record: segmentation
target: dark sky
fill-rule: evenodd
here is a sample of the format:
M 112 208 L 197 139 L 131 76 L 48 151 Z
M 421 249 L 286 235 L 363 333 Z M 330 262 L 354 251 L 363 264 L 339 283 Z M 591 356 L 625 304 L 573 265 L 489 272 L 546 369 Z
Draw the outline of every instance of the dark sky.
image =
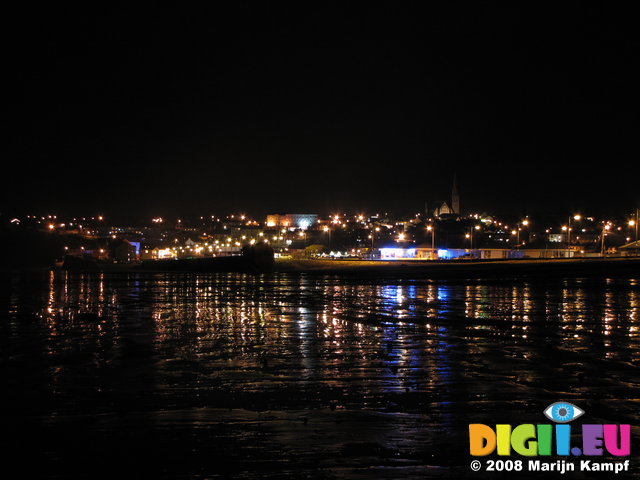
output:
M 424 209 L 424 202 L 448 197 L 454 170 L 458 173 L 463 209 L 516 214 L 571 210 L 616 212 L 637 206 L 640 195 L 632 169 L 638 162 L 638 40 L 635 16 L 612 5 L 589 8 L 582 2 L 535 3 L 524 6 L 447 2 L 450 10 L 396 6 L 329 6 L 325 3 L 298 2 L 299 6 L 234 2 L 234 8 L 213 1 L 210 9 L 131 7 L 87 10 L 62 6 L 7 12 L 4 38 L 11 146 L 5 160 L 1 210 L 15 212 L 105 213 L 113 217 L 236 212 L 323 212 L 351 210 L 413 212 Z

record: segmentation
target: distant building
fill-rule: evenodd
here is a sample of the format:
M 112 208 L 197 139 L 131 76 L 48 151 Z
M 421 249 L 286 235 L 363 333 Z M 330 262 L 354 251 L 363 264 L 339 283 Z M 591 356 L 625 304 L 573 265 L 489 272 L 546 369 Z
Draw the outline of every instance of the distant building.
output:
M 305 230 L 318 222 L 318 214 L 269 214 L 266 219 L 266 227 L 293 228 L 297 228 Z
M 454 176 L 451 194 L 451 202 L 444 201 L 440 201 L 436 202 L 436 206 L 431 214 L 435 217 L 452 216 L 461 216 L 460 203 L 460 197 L 458 188 L 457 183 L 457 175 Z
M 470 258 L 486 260 L 500 260 L 524 258 L 536 259 L 549 258 L 570 258 L 575 256 L 576 251 L 565 249 L 521 249 L 517 250 L 501 248 L 480 248 L 476 249 L 452 248 L 440 248 L 432 249 L 426 246 L 412 247 L 390 247 L 380 248 L 380 258 L 384 260 L 446 260 Z
M 379 248 L 380 254 L 380 258 L 383 260 L 408 259 L 416 259 L 416 247 L 408 248 L 404 248 L 396 247 L 398 248 L 391 247 Z
M 477 258 L 486 259 L 498 259 L 517 258 L 517 256 L 513 250 L 500 248 L 486 248 L 482 249 L 473 250 Z
M 576 256 L 580 253 L 573 249 L 563 248 L 527 248 L 519 250 L 519 252 L 522 252 L 523 258 L 539 259 L 548 258 L 548 259 L 555 258 L 571 258 Z
M 173 250 L 169 248 L 155 248 L 153 251 L 153 258 L 158 259 L 164 259 L 175 258 L 178 256 L 177 255 L 174 250 Z
M 547 239 L 548 242 L 553 243 L 564 243 L 566 240 L 566 235 L 559 233 L 550 233 L 546 235 Z
M 113 258 L 116 262 L 121 263 L 128 263 L 136 261 L 138 258 L 139 247 L 131 243 L 126 240 L 122 240 L 116 244 L 113 248 Z
M 469 249 L 432 249 L 429 247 L 408 247 L 407 248 L 393 247 L 380 248 L 380 258 L 384 260 L 434 260 L 438 259 L 443 260 L 447 260 L 466 256 L 470 256 L 471 252 Z
M 447 215 L 455 215 L 455 212 L 452 206 L 447 203 L 446 201 L 441 201 L 443 202 L 437 202 L 440 204 L 434 209 L 433 213 L 433 217 L 441 217 Z

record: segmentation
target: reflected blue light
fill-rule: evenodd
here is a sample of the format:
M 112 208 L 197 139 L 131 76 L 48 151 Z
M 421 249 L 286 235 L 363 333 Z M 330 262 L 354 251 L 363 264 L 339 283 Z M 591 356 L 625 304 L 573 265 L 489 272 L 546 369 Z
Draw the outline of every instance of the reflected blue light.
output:
M 438 286 L 437 289 L 437 296 L 438 300 L 442 301 L 448 299 L 450 295 L 449 289 L 442 286 Z

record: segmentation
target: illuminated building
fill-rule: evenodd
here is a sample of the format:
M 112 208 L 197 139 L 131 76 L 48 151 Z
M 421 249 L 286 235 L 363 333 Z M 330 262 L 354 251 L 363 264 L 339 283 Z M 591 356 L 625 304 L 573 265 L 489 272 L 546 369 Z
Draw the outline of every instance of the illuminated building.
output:
M 297 228 L 305 230 L 318 222 L 318 214 L 271 214 L 267 216 L 266 222 L 266 226 L 269 227 Z
M 138 259 L 139 249 L 139 243 L 135 242 L 130 242 L 126 240 L 120 240 L 113 248 L 112 254 L 113 256 L 113 260 L 119 263 L 127 263 L 135 261 Z
M 444 201 L 440 202 L 436 202 L 438 206 L 434 209 L 432 213 L 434 217 L 453 216 L 461 216 L 460 203 L 460 197 L 457 184 L 457 177 L 455 174 L 454 176 L 451 194 L 451 201 L 449 202 Z M 429 213 L 427 210 L 427 214 Z
M 389 248 L 380 248 L 380 257 L 382 260 L 405 259 L 416 259 L 416 248 L 410 248 L 387 247 Z

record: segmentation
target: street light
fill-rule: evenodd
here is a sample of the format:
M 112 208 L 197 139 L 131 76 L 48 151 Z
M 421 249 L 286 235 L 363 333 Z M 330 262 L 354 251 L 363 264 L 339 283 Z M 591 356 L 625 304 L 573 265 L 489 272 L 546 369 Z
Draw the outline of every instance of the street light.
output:
M 516 249 L 519 249 L 520 243 L 520 236 L 521 226 L 525 227 L 529 225 L 529 221 L 528 219 L 524 219 L 519 223 L 517 223 L 516 236 Z
M 571 247 L 571 221 L 573 217 L 573 220 L 578 221 L 582 218 L 580 214 L 576 214 L 574 215 L 569 217 L 568 227 L 567 232 L 568 237 L 567 238 L 568 248 L 570 251 Z
M 329 226 L 325 225 L 324 227 L 323 225 L 323 231 L 328 234 L 328 249 L 331 250 L 331 230 Z
M 434 256 L 435 258 L 435 247 L 434 236 L 435 230 L 433 226 L 432 225 L 428 225 L 426 230 L 431 232 L 431 247 L 432 253 L 431 251 L 432 260 Z
M 380 231 L 380 227 L 375 227 L 372 231 L 371 236 L 370 234 L 371 242 L 371 259 L 375 258 L 374 257 L 374 248 L 375 236 L 375 232 L 379 232 Z
M 466 238 L 470 238 L 470 248 L 471 252 L 470 252 L 472 257 L 475 257 L 473 250 L 474 250 L 474 239 L 473 234 L 474 230 L 480 230 L 480 226 L 479 225 L 475 225 L 474 227 L 470 229 L 470 233 L 466 234 Z
M 602 235 L 601 255 L 603 258 L 605 254 L 605 240 L 606 232 L 612 227 L 608 224 L 607 224 L 603 226 Z

